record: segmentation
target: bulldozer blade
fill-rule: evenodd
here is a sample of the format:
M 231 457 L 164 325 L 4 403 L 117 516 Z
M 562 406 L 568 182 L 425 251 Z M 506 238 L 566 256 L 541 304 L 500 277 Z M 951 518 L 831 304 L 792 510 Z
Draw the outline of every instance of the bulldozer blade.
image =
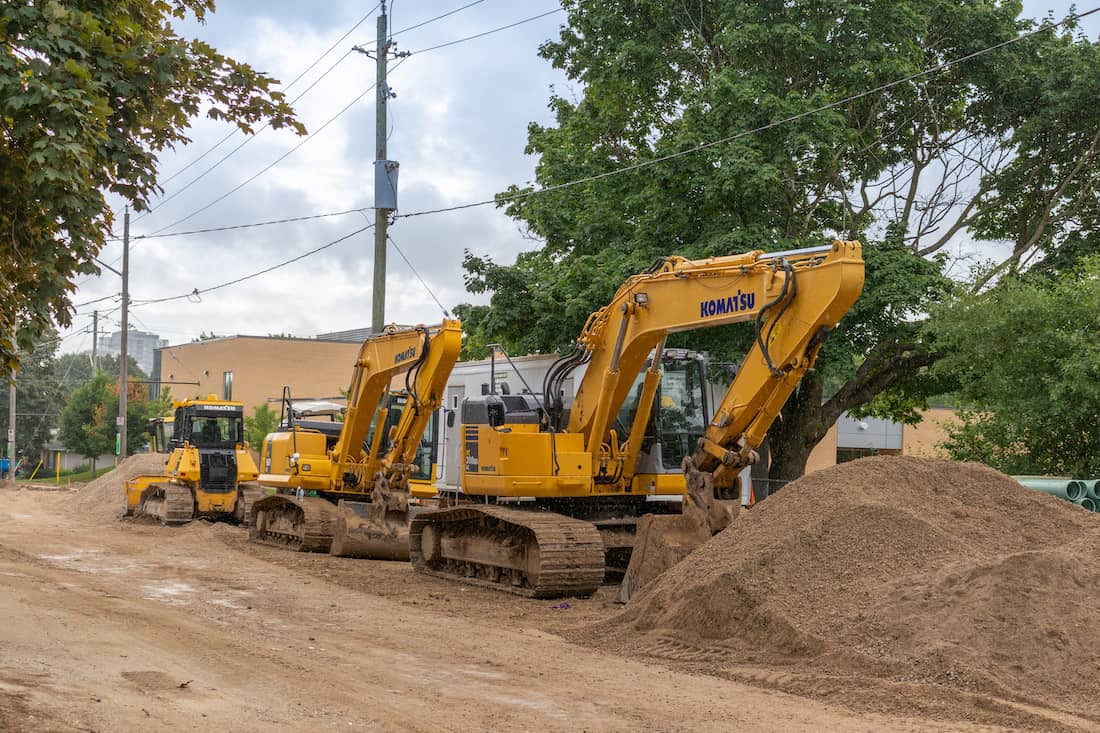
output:
M 645 515 L 639 520 L 632 553 L 616 601 L 625 604 L 644 587 L 665 571 L 675 565 L 697 548 L 709 540 L 712 536 L 706 513 L 689 500 L 685 500 L 682 515 Z
M 339 500 L 335 530 L 330 551 L 332 556 L 389 560 L 409 560 L 409 527 L 408 512 L 384 511 L 384 518 L 378 518 L 379 511 L 369 503 Z

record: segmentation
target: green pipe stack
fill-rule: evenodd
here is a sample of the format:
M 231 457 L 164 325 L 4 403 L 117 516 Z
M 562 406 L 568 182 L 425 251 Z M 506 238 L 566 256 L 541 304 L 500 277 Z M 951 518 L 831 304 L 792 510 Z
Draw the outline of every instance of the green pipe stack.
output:
M 1100 480 L 1093 479 L 1087 480 L 1033 476 L 1018 476 L 1012 477 L 1025 487 L 1058 497 L 1074 503 L 1091 512 L 1100 511 Z

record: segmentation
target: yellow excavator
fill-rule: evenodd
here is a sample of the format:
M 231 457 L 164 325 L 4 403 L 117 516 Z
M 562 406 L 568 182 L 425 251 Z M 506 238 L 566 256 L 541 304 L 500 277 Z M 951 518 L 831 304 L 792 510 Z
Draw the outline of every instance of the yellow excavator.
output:
M 420 469 L 416 456 L 425 430 L 442 402 L 443 391 L 461 348 L 461 322 L 447 319 L 439 327 L 388 328 L 385 333 L 368 339 L 360 349 L 348 392 L 348 406 L 343 422 L 324 423 L 283 420 L 283 429 L 266 436 L 261 454 L 263 469 L 257 483 L 276 494 L 262 498 L 253 505 L 252 540 L 302 551 L 329 552 L 338 556 L 408 559 L 409 498 L 429 500 L 436 495 L 429 476 L 419 482 L 409 481 Z M 284 416 L 293 414 L 288 404 L 284 406 Z
M 661 448 L 646 444 L 652 421 L 684 419 L 692 411 L 666 410 L 662 399 L 653 410 L 661 379 L 661 353 L 669 333 L 753 321 L 755 341 L 683 466 L 687 489 L 682 516 L 648 517 L 625 577 L 634 588 L 645 573 L 636 568 L 637 547 L 652 544 L 652 533 L 683 531 L 685 524 L 705 528 L 705 538 L 692 535 L 696 544 L 728 525 L 741 503 L 739 473 L 757 459 L 756 448 L 804 373 L 813 365 L 822 342 L 860 295 L 865 271 L 859 242 L 837 241 L 827 246 L 773 253 L 758 252 L 694 261 L 672 256 L 626 281 L 611 303 L 590 316 L 573 352 L 562 357 L 546 374 L 541 395 L 487 395 L 467 399 L 463 406 L 461 492 L 447 499 L 448 506 L 412 516 L 409 541 L 412 562 L 418 571 L 534 597 L 585 596 L 597 590 L 605 575 L 605 540 L 633 531 L 653 503 L 638 500 L 664 493 L 684 494 L 685 480 L 661 483 L 639 469 L 647 452 Z M 564 397 L 566 380 L 581 365 L 587 366 L 572 405 Z
M 160 443 L 154 438 L 155 452 L 161 452 L 166 444 L 169 452 L 163 474 L 137 476 L 124 483 L 127 516 L 150 516 L 167 525 L 184 524 L 199 516 L 234 520 L 247 524 L 251 502 L 259 497 L 259 488 L 248 484 L 257 478 L 258 470 L 244 444 L 242 403 L 217 399 L 213 394 L 203 399 L 191 399 L 173 402 L 173 418 L 160 422 Z M 171 437 L 165 441 L 164 422 L 171 424 Z

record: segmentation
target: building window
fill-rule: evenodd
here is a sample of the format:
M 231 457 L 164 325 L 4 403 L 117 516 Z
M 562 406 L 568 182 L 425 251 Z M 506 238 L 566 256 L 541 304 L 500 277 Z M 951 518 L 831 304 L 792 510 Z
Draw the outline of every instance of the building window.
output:
M 848 448 L 838 447 L 836 454 L 836 463 L 838 464 L 859 459 L 865 457 L 877 455 L 901 455 L 901 449 L 877 448 Z
M 224 385 L 224 395 L 223 399 L 228 400 L 232 400 L 233 382 L 233 371 L 227 371 L 223 373 Z

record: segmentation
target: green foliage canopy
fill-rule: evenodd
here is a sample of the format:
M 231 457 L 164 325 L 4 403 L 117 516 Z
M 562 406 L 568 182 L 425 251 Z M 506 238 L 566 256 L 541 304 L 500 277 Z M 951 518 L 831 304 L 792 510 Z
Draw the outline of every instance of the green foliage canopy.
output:
M 934 369 L 957 381 L 958 396 L 974 408 L 962 414 L 962 424 L 950 430 L 945 447 L 956 460 L 978 460 L 1008 473 L 1066 475 L 1081 477 L 1100 477 L 1100 339 L 1100 259 L 1091 257 L 1075 275 L 1059 278 L 1006 279 L 990 292 L 945 307 L 936 320 L 937 336 L 947 352 Z
M 89 381 L 71 393 L 60 415 L 60 440 L 66 448 L 92 459 L 101 455 L 114 453 L 117 432 L 116 419 L 119 414 L 119 396 L 117 379 L 102 371 L 96 373 Z M 164 410 L 163 402 L 151 402 L 147 400 L 144 385 L 130 383 L 128 387 L 126 416 L 127 424 L 127 445 L 135 450 L 148 441 L 147 422 L 154 414 L 162 414 Z
M 251 449 L 259 451 L 267 434 L 274 432 L 278 425 L 279 415 L 267 403 L 253 407 L 253 416 L 244 417 L 245 437 L 246 441 Z
M 50 430 L 57 425 L 58 416 L 63 402 L 64 389 L 57 376 L 55 355 L 58 346 L 57 333 L 49 328 L 36 343 L 33 351 L 20 353 L 21 370 L 17 377 L 16 452 L 36 459 L 50 438 Z M 0 423 L 4 437 L 7 431 L 9 398 L 8 385 L 6 381 L 0 385 Z M 5 439 L 3 456 L 7 456 Z
M 104 196 L 116 193 L 140 211 L 148 208 L 148 198 L 157 191 L 157 153 L 186 141 L 189 121 L 204 105 L 209 118 L 231 121 L 247 133 L 265 119 L 274 127 L 291 126 L 303 134 L 281 92 L 271 90 L 275 80 L 220 53 L 203 41 L 180 38 L 170 23 L 191 15 L 201 22 L 214 8 L 214 0 L 65 0 L 43 0 L 0 4 L 0 230 L 4 231 L 0 251 L 0 366 L 16 365 L 12 333 L 18 325 L 17 342 L 29 350 L 36 336 L 52 322 L 69 326 L 72 277 L 97 271 L 93 259 L 116 224 Z
M 716 0 L 688 4 L 649 1 L 567 0 L 568 24 L 540 53 L 569 76 L 572 94 L 551 94 L 555 126 L 529 125 L 527 153 L 537 155 L 536 181 L 546 192 L 526 196 L 533 187 L 511 187 L 499 203 L 544 244 L 507 267 L 470 252 L 464 262 L 468 290 L 491 295 L 492 307 L 464 305 L 457 309 L 470 333 L 468 353 L 499 340 L 514 353 L 557 351 L 575 339 L 589 313 L 606 303 L 624 279 L 669 253 L 698 258 L 760 249 L 773 250 L 815 245 L 837 236 L 863 240 L 868 273 L 863 297 L 825 344 L 814 373 L 807 376 L 771 431 L 773 479 L 798 476 L 811 449 L 842 412 L 863 410 L 908 422 L 940 384 L 927 369 L 938 354 L 921 327 L 926 312 L 949 291 L 947 246 L 962 232 L 1011 243 L 1011 254 L 996 265 L 1004 272 L 1095 246 L 1087 233 L 1100 217 L 1093 179 L 1100 128 L 1100 50 L 1068 31 L 1045 30 L 937 74 L 853 99 L 868 90 L 1036 30 L 1034 22 L 1019 18 L 1020 3 L 988 0 Z M 703 348 L 723 358 L 745 351 L 746 335 L 735 327 L 688 335 L 676 344 Z M 617 175 L 605 175 L 642 161 L 663 159 L 661 163 Z M 664 159 L 742 133 L 727 143 Z

